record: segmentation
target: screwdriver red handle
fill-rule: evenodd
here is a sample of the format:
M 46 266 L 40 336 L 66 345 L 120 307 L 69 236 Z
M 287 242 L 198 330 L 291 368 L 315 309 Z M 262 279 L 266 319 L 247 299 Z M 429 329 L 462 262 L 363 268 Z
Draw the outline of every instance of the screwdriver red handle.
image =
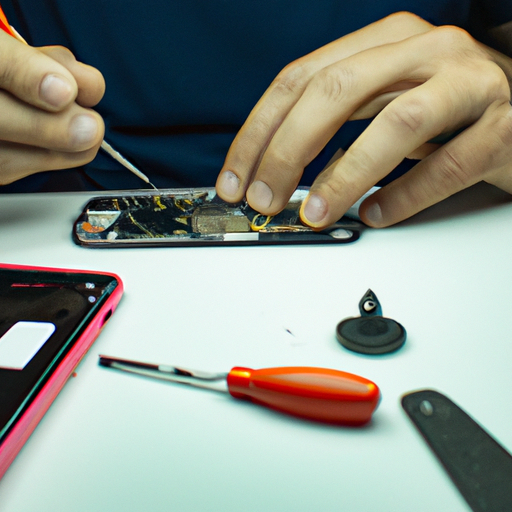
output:
M 380 400 L 380 391 L 375 383 L 356 375 L 336 370 L 310 367 L 295 367 L 271 368 L 255 370 L 236 366 L 228 373 L 227 382 L 229 393 L 235 398 L 246 399 L 282 412 L 309 419 L 330 423 L 352 425 L 360 425 L 369 421 Z

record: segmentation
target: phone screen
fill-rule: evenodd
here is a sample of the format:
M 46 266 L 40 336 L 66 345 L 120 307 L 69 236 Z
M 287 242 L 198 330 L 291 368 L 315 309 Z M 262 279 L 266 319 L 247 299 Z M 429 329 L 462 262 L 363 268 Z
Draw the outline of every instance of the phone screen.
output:
M 100 310 L 119 283 L 113 275 L 60 271 L 0 268 L 0 444 L 37 395 L 59 364 L 66 356 L 96 313 Z

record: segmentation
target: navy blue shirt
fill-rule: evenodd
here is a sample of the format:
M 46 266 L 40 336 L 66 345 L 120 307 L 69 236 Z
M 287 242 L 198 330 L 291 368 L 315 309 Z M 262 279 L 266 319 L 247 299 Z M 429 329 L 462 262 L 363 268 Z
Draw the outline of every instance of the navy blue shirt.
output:
M 106 140 L 148 175 L 158 187 L 191 186 L 213 186 L 231 142 L 252 108 L 273 79 L 286 64 L 344 35 L 397 11 L 411 11 L 436 25 L 453 24 L 466 29 L 482 41 L 488 28 L 512 20 L 512 0 L 497 2 L 481 0 L 482 6 L 471 0 L 376 0 L 351 1 L 331 0 L 192 0 L 180 2 L 162 0 L 3 0 L 2 5 L 11 24 L 34 46 L 59 44 L 68 47 L 78 59 L 99 69 L 106 79 L 106 94 L 96 110 L 105 118 Z M 95 160 L 83 169 L 39 174 L 0 189 L 6 191 L 124 188 L 139 188 L 141 182 L 100 150 Z M 308 185 L 338 148 L 350 146 L 367 122 L 348 122 L 306 170 L 302 183 Z

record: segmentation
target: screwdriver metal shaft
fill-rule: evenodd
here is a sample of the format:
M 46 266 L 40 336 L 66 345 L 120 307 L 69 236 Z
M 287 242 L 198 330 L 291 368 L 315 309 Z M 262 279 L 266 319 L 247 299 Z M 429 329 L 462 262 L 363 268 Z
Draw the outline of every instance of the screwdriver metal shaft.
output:
M 99 364 L 108 367 L 144 376 L 220 391 L 219 384 L 227 384 L 227 390 L 234 398 L 245 399 L 272 409 L 306 419 L 335 424 L 354 425 L 362 425 L 369 421 L 380 400 L 380 391 L 376 384 L 360 376 L 336 370 L 312 367 L 285 367 L 254 370 L 246 367 L 235 367 L 228 373 L 215 373 L 203 372 L 167 365 L 160 365 L 100 355 Z

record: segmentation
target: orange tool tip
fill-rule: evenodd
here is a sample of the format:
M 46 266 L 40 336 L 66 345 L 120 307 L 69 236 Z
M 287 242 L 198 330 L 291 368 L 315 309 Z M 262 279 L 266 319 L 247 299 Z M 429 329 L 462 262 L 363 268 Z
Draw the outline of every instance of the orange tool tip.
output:
M 15 33 L 11 27 L 0 5 L 0 28 L 11 36 L 16 37 Z
M 368 379 L 349 373 L 331 369 L 308 367 L 295 367 L 271 368 L 256 370 L 236 366 L 228 373 L 227 380 L 229 393 L 236 398 L 246 399 L 282 412 L 316 421 L 357 426 L 367 423 L 380 402 L 380 391 L 377 385 Z

